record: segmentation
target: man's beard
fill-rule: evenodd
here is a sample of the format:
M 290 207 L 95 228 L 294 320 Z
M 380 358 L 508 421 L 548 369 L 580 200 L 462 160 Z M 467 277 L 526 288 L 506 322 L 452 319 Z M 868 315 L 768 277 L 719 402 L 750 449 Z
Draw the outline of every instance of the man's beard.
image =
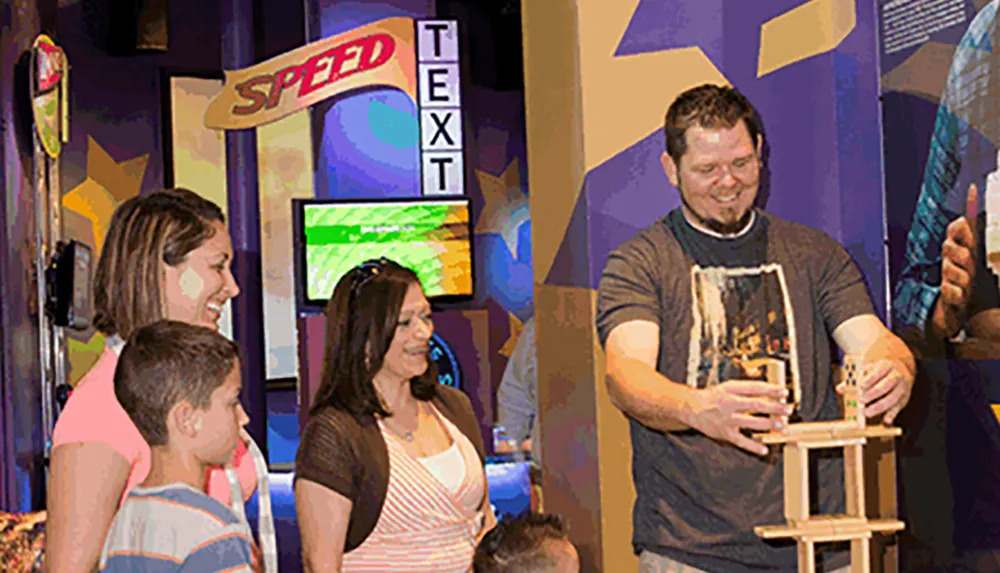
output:
M 738 220 L 730 223 L 725 223 L 717 220 L 702 218 L 687 200 L 683 191 L 683 185 L 681 184 L 678 189 L 682 202 L 693 219 L 701 226 L 713 232 L 726 236 L 736 235 L 745 230 L 747 226 L 750 222 L 753 214 L 753 207 L 749 208 Z

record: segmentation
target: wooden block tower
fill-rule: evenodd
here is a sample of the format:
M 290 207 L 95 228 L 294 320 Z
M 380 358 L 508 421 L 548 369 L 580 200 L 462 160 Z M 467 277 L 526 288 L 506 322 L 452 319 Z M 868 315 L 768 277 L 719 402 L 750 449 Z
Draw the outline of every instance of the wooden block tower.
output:
M 784 491 L 786 524 L 754 527 L 755 534 L 765 539 L 794 538 L 798 544 L 799 573 L 815 573 L 815 547 L 816 543 L 850 541 L 851 573 L 868 573 L 870 569 L 870 543 L 873 533 L 892 533 L 904 528 L 903 522 L 893 519 L 870 519 L 866 516 L 863 461 L 865 444 L 869 438 L 890 439 L 901 434 L 901 429 L 880 425 L 866 426 L 858 383 L 862 370 L 862 363 L 854 357 L 845 357 L 843 373 L 845 386 L 843 420 L 826 422 L 808 422 L 788 424 L 784 431 L 761 434 L 756 437 L 765 444 L 784 444 Z M 809 511 L 809 450 L 824 448 L 843 448 L 844 456 L 846 515 L 826 515 L 810 516 Z

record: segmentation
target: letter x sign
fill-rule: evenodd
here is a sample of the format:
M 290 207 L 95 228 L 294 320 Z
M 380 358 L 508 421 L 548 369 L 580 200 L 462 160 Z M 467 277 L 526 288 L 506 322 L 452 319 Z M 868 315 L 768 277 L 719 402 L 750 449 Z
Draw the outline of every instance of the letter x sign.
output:
M 462 131 L 460 109 L 422 109 L 421 114 L 422 148 L 428 151 L 451 150 L 460 150 L 462 146 Z

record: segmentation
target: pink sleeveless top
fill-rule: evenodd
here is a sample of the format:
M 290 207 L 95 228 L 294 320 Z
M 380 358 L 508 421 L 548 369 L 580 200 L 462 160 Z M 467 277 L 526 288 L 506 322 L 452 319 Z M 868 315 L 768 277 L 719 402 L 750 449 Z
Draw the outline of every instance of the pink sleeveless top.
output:
M 110 445 L 130 463 L 130 471 L 126 486 L 119 501 L 124 500 L 132 489 L 146 478 L 150 469 L 150 448 L 114 394 L 114 374 L 119 355 L 109 344 L 99 359 L 78 383 L 55 425 L 53 437 L 53 447 L 77 442 L 88 443 L 98 442 Z M 247 453 L 247 448 L 241 443 L 234 454 L 234 465 L 242 487 L 244 498 L 249 499 L 257 487 L 257 477 L 252 459 Z M 231 503 L 230 484 L 222 468 L 211 470 L 207 482 L 207 494 L 227 505 Z
M 445 417 L 438 413 L 437 418 L 442 422 L 456 445 L 465 464 L 465 477 L 454 494 L 418 460 L 411 457 L 403 448 L 398 438 L 379 421 L 379 427 L 387 445 L 389 457 L 389 480 L 384 504 L 374 530 L 360 546 L 343 556 L 344 573 L 402 571 L 417 573 L 465 573 L 470 571 L 477 538 L 484 521 L 484 513 L 480 508 L 485 492 L 485 475 L 477 453 L 469 439 Z

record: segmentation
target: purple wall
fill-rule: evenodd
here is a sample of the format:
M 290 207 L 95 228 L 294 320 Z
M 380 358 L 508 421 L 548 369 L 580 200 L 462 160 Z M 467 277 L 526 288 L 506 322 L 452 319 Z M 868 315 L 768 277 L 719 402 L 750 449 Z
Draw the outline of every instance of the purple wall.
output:
M 62 167 L 64 190 L 68 191 L 86 179 L 87 137 L 92 136 L 117 162 L 150 153 L 141 192 L 146 193 L 161 188 L 165 183 L 163 122 L 164 72 L 221 75 L 222 55 L 220 15 L 217 3 L 206 4 L 198 0 L 170 0 L 169 5 L 169 48 L 167 52 L 128 56 L 111 56 L 102 47 L 107 26 L 100 23 L 108 14 L 92 14 L 91 7 L 97 3 L 86 0 L 65 0 L 59 3 L 57 42 L 65 48 L 72 66 L 71 81 L 71 142 L 64 147 Z M 263 1 L 260 14 L 268 23 L 258 22 L 254 40 L 255 60 L 271 57 L 301 45 L 304 41 L 303 10 L 298 2 Z
M 199 73 L 218 73 L 221 68 L 221 36 L 218 11 L 215 5 L 206 10 L 203 3 L 190 0 L 172 0 L 169 4 L 169 52 L 128 56 L 111 56 L 102 48 L 107 28 L 98 23 L 80 25 L 108 15 L 88 15 L 89 3 L 81 0 L 60 3 L 58 17 L 59 35 L 57 40 L 67 52 L 72 68 L 70 77 L 71 103 L 71 142 L 64 147 L 62 172 L 65 192 L 86 180 L 88 137 L 92 137 L 118 162 L 145 154 L 150 154 L 140 193 L 149 192 L 164 187 L 162 102 L 165 88 L 162 75 L 164 70 L 180 70 Z
M 0 5 L 0 162 L 0 186 L 3 190 L 3 201 L 0 205 L 0 311 L 0 338 L 3 350 L 0 357 L 0 445 L 0 511 L 30 511 L 44 508 L 44 439 L 41 416 L 40 366 L 38 355 L 38 334 L 33 276 L 35 218 L 30 107 L 23 107 L 28 98 L 27 68 L 19 65 L 26 63 L 25 57 L 36 36 L 49 26 L 43 26 L 38 2 L 23 0 L 1 0 Z
M 865 275 L 878 313 L 885 318 L 885 266 L 882 231 L 882 173 L 874 13 L 869 3 L 857 2 L 857 26 L 835 50 L 800 61 L 757 78 L 757 58 L 761 25 L 803 3 L 799 0 L 735 3 L 699 0 L 640 2 L 615 52 L 620 56 L 698 45 L 725 76 L 751 100 L 760 113 L 764 128 L 766 162 L 757 204 L 771 213 L 820 229 L 844 244 Z M 666 145 L 660 129 L 587 173 L 584 190 L 565 239 L 545 283 L 595 288 L 610 250 L 681 203 L 678 195 L 664 175 L 658 159 Z M 591 241 L 589 258 L 578 249 L 589 226 Z

